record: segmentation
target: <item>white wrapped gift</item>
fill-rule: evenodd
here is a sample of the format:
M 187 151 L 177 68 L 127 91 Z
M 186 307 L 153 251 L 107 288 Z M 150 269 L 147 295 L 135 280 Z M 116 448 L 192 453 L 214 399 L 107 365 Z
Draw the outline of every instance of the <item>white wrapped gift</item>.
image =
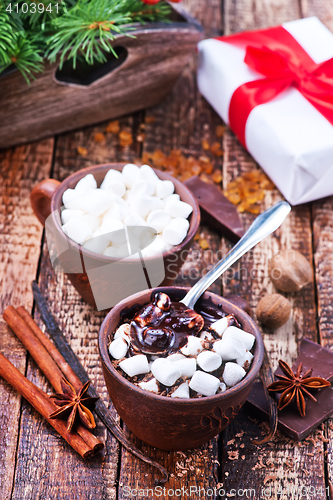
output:
M 291 204 L 300 204 L 333 194 L 333 35 L 315 16 L 305 19 L 289 22 L 275 28 L 201 41 L 198 46 L 199 54 L 198 85 L 201 92 L 226 123 L 230 125 L 247 149 Z M 252 86 L 266 88 L 268 92 L 260 94 L 255 103 L 246 97 Z

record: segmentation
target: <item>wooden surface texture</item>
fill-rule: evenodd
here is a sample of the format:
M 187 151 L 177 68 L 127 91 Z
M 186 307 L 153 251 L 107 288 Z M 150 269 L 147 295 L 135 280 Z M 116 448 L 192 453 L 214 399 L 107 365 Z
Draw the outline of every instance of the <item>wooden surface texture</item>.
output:
M 0 498 L 6 500 L 92 500 L 138 498 L 152 499 L 191 498 L 243 498 L 284 500 L 303 498 L 333 500 L 333 420 L 328 420 L 300 444 L 279 433 L 272 443 L 258 447 L 250 443 L 253 437 L 262 437 L 267 431 L 267 423 L 260 421 L 246 405 L 223 433 L 199 449 L 183 452 L 165 452 L 148 447 L 126 431 L 139 448 L 166 467 L 170 474 L 165 491 L 154 490 L 154 481 L 158 473 L 122 448 L 99 422 L 96 434 L 106 442 L 105 451 L 89 461 L 82 460 L 8 384 L 0 379 Z M 166 154 L 177 148 L 186 156 L 198 158 L 204 154 L 202 139 L 216 141 L 215 130 L 223 122 L 199 93 L 196 84 L 196 60 L 194 56 L 184 67 L 181 75 L 166 98 L 154 107 L 119 118 L 120 130 L 132 133 L 133 144 L 120 147 L 118 136 L 107 131 L 108 122 L 0 152 L 1 287 L 0 292 L 1 313 L 8 305 L 25 305 L 43 330 L 43 324 L 34 310 L 30 282 L 37 279 L 51 310 L 75 352 L 88 372 L 97 390 L 117 419 L 105 387 L 98 354 L 97 335 L 105 314 L 94 310 L 83 302 L 64 275 L 52 269 L 41 227 L 30 208 L 29 193 L 36 183 L 49 176 L 61 181 L 72 172 L 93 164 L 120 161 L 134 161 L 144 153 L 160 149 Z M 223 296 L 234 292 L 246 298 L 254 310 L 261 297 L 275 290 L 266 272 L 269 258 L 281 249 L 295 249 L 304 254 L 313 266 L 314 281 L 299 292 L 287 295 L 292 304 L 292 315 L 288 323 L 276 331 L 261 330 L 274 369 L 280 357 L 290 362 L 296 359 L 298 342 L 303 336 L 333 349 L 333 197 L 296 207 L 278 231 L 258 245 L 210 288 Z M 207 37 L 266 27 L 315 14 L 333 31 L 333 1 L 326 0 L 183 0 L 183 7 L 202 23 Z M 215 231 L 202 225 L 176 283 L 190 285 L 201 277 L 232 245 Z M 227 128 L 223 137 L 223 157 L 212 156 L 215 171 L 221 170 L 224 188 L 239 175 L 259 167 Z M 2 320 L 0 324 L 0 350 L 31 380 L 44 390 L 51 392 L 50 386 L 20 343 Z M 276 189 L 266 193 L 262 211 L 282 198 Z M 255 216 L 242 213 L 243 227 L 248 228 Z M 209 244 L 206 250 L 199 245 L 203 240 Z

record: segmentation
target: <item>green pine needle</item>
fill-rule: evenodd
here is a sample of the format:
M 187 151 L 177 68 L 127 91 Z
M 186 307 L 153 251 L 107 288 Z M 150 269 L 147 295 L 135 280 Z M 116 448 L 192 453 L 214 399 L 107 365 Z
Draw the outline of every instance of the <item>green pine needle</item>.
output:
M 0 0 L 0 73 L 9 66 L 14 63 L 28 82 L 32 78 L 33 74 L 42 70 L 43 57 L 54 63 L 59 57 L 60 69 L 67 58 L 71 60 L 75 69 L 78 58 L 83 57 L 88 64 L 107 62 L 106 53 L 111 53 L 117 57 L 112 45 L 117 34 L 123 34 L 130 37 L 130 31 L 135 29 L 134 23 L 159 22 L 167 22 L 171 9 L 167 3 L 162 1 L 154 5 L 148 5 L 139 0 L 42 0 L 46 7 L 50 5 L 51 12 L 38 12 L 38 0 L 20 0 L 10 5 L 18 5 L 18 13 L 14 10 L 9 14 L 5 10 L 11 0 Z M 29 6 L 29 12 L 23 13 L 21 8 L 23 4 Z M 58 3 L 58 14 L 54 11 Z M 35 2 L 37 7 L 32 7 Z

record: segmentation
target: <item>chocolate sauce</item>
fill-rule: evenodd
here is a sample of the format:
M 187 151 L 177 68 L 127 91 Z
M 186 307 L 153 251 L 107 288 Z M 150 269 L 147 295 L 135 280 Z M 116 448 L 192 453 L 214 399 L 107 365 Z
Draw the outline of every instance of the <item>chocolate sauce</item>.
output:
M 153 302 L 143 307 L 134 317 L 131 323 L 131 331 L 130 329 L 131 342 L 134 349 L 147 354 L 158 354 L 169 353 L 174 351 L 186 344 L 188 335 L 196 335 L 204 328 L 204 322 L 203 316 L 179 302 L 171 302 L 170 298 L 165 294 L 160 292 L 155 295 Z

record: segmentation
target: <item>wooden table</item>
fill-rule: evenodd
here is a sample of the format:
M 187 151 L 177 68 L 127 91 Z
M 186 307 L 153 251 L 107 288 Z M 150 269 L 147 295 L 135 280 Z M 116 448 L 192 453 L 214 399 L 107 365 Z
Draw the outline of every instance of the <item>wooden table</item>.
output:
M 297 443 L 279 434 L 273 443 L 259 447 L 251 445 L 251 439 L 266 432 L 267 424 L 255 419 L 245 408 L 221 435 L 197 450 L 172 453 L 149 448 L 131 436 L 139 447 L 171 472 L 165 491 L 146 491 L 153 487 L 155 471 L 120 447 L 115 439 L 99 424 L 96 433 L 107 442 L 104 452 L 85 463 L 9 385 L 0 380 L 0 498 L 18 500 L 160 498 L 218 498 L 215 488 L 221 488 L 221 497 L 267 499 L 311 498 L 324 499 L 333 498 L 333 421 L 327 421 L 305 441 Z M 61 180 L 74 171 L 93 164 L 118 161 L 132 161 L 146 151 L 154 151 L 157 147 L 166 153 L 178 147 L 186 155 L 201 156 L 203 138 L 212 139 L 221 120 L 198 92 L 195 81 L 195 58 L 186 67 L 170 95 L 158 107 L 120 119 L 121 128 L 137 136 L 146 114 L 153 115 L 157 121 L 146 125 L 144 142 L 121 148 L 113 134 L 106 134 L 102 143 L 94 140 L 96 132 L 105 133 L 106 123 L 1 152 L 1 307 L 24 305 L 31 311 L 33 304 L 30 283 L 36 278 L 48 300 L 53 313 L 105 402 L 109 404 L 98 357 L 97 336 L 104 314 L 96 312 L 82 301 L 64 275 L 55 273 L 50 263 L 42 229 L 32 212 L 28 194 L 37 182 L 49 176 Z M 333 344 L 333 290 L 333 197 L 315 202 L 295 207 L 280 229 L 265 240 L 235 265 L 233 275 L 226 275 L 211 288 L 220 294 L 238 293 L 249 300 L 254 310 L 259 298 L 274 289 L 267 275 L 267 262 L 279 249 L 290 248 L 301 251 L 313 265 L 314 281 L 299 293 L 287 295 L 293 306 L 291 320 L 274 334 L 262 332 L 274 368 L 279 357 L 291 362 L 297 355 L 297 343 L 304 336 L 328 347 Z M 315 14 L 333 30 L 333 0 L 184 0 L 183 5 L 202 22 L 207 37 L 265 27 Z M 201 226 L 201 236 L 210 243 L 205 251 L 195 241 L 190 257 L 176 283 L 191 284 L 191 270 L 200 275 L 218 259 L 218 251 L 225 253 L 231 244 L 208 227 Z M 241 173 L 258 167 L 227 128 L 223 138 L 224 157 L 214 159 L 216 169 L 223 169 L 223 186 Z M 32 381 L 48 392 L 52 389 L 5 323 L 1 321 L 1 351 Z M 275 189 L 266 194 L 263 209 L 282 198 Z M 243 225 L 247 228 L 255 216 L 242 214 Z M 78 146 L 87 148 L 88 154 L 84 157 L 78 153 Z M 35 320 L 42 325 L 36 313 Z

